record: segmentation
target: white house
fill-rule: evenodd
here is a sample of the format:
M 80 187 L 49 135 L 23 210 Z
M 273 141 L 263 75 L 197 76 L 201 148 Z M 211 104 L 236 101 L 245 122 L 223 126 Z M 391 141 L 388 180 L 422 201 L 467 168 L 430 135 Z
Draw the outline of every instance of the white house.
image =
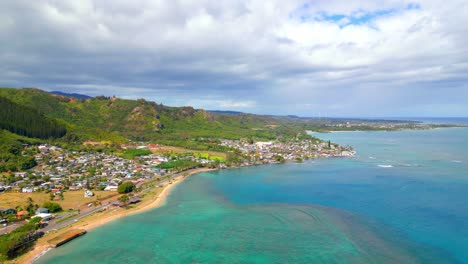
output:
M 33 192 L 33 188 L 31 187 L 23 187 L 22 190 L 23 193 L 32 193 Z
M 119 186 L 115 186 L 110 185 L 106 186 L 104 190 L 107 191 L 117 191 L 118 187 Z
M 46 221 L 51 219 L 53 215 L 49 213 L 38 213 L 40 214 L 35 214 L 37 215 L 33 216 L 33 218 L 38 217 L 39 217 Z
M 90 190 L 85 190 L 84 197 L 90 197 L 94 196 L 94 193 Z
M 24 178 L 27 174 L 26 172 L 18 172 L 14 174 L 16 175 L 15 176 Z

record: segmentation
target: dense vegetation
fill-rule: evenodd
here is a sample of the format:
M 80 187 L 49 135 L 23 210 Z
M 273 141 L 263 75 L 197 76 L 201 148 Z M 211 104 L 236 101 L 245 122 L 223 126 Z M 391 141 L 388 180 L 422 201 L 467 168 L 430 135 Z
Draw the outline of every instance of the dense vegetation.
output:
M 64 136 L 66 132 L 65 126 L 59 124 L 55 121 L 48 119 L 33 109 L 26 106 L 23 106 L 13 102 L 3 97 L 0 97 L 0 129 L 5 129 L 16 134 L 29 137 L 45 139 L 50 138 L 58 138 Z
M 32 218 L 29 222 L 17 228 L 10 233 L 2 236 L 0 236 L 0 262 L 3 262 L 9 259 L 11 259 L 31 248 L 34 242 L 39 235 L 34 232 L 38 229 L 39 225 L 40 218 Z
M 48 209 L 50 213 L 54 213 L 59 212 L 63 210 L 61 206 L 57 203 L 53 202 L 46 202 L 43 204 L 43 208 L 47 208 Z
M 28 138 L 14 134 L 8 131 L 0 129 L 0 172 L 13 171 L 26 170 L 35 166 L 36 162 L 33 155 L 35 153 L 24 153 L 24 146 L 28 144 L 37 144 L 39 140 Z

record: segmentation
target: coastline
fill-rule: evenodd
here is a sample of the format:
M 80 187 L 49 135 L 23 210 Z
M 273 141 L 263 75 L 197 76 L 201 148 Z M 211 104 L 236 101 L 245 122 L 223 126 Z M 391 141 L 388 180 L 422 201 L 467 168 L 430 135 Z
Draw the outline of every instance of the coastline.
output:
M 60 230 L 61 231 L 69 230 L 70 228 L 77 229 L 82 229 L 88 231 L 106 224 L 120 218 L 139 213 L 164 205 L 167 198 L 170 193 L 170 191 L 187 177 L 194 174 L 210 171 L 220 170 L 217 168 L 213 169 L 211 168 L 198 168 L 178 173 L 178 176 L 174 177 L 172 183 L 167 183 L 163 186 L 163 190 L 153 198 L 142 202 L 133 208 L 118 211 L 104 217 L 95 219 L 81 219 L 77 222 Z M 50 239 L 50 237 L 46 236 L 37 241 L 33 249 L 16 259 L 6 262 L 7 263 L 23 263 L 32 264 L 49 251 L 53 249 L 44 238 Z M 228 168 L 229 169 L 263 165 L 272 164 L 282 164 L 279 162 L 275 163 L 255 164 L 247 166 L 239 166 Z M 287 163 L 293 161 L 285 161 Z
M 161 192 L 153 198 L 143 202 L 134 208 L 118 211 L 102 218 L 92 219 L 83 219 L 63 229 L 64 230 L 71 228 L 76 229 L 82 229 L 88 232 L 95 228 L 99 227 L 118 219 L 131 215 L 147 211 L 164 205 L 172 189 L 185 179 L 188 176 L 199 173 L 209 171 L 217 170 L 218 169 L 202 168 L 198 168 L 179 173 L 179 175 L 174 178 L 172 183 L 166 183 Z M 46 236 L 36 243 L 41 245 L 35 245 L 33 249 L 20 257 L 11 261 L 10 263 L 33 263 L 50 250 L 52 249 L 44 239 L 50 239 L 50 237 Z M 45 242 L 44 244 L 40 244 L 39 242 Z

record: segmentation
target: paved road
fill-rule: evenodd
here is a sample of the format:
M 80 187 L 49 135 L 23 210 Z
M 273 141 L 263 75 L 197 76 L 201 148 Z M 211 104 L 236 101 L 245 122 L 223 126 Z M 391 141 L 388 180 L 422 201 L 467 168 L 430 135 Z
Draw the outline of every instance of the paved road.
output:
M 49 225 L 40 230 L 46 233 L 49 231 L 54 230 L 58 230 L 68 226 L 71 225 L 76 222 L 80 219 L 90 215 L 103 209 L 108 206 L 112 206 L 110 205 L 114 201 L 110 202 L 108 203 L 110 204 L 105 204 L 94 207 L 91 209 L 76 215 L 64 221 L 57 224 L 53 221 L 49 222 Z M 163 184 L 183 175 L 183 171 L 182 173 L 176 174 L 171 176 L 167 179 L 156 183 L 158 185 Z M 152 188 L 153 187 L 148 187 L 141 191 L 143 192 L 148 190 Z
M 4 227 L 2 226 L 0 229 L 0 235 L 3 235 L 8 233 L 23 225 L 25 223 L 23 222 L 19 222 L 17 223 L 9 224 L 8 226 Z

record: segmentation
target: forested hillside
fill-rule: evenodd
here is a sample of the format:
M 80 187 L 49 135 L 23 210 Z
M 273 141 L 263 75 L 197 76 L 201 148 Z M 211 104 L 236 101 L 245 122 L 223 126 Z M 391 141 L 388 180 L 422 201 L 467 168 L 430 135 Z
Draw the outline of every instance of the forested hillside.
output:
M 235 139 L 249 137 L 263 139 L 272 139 L 281 136 L 293 136 L 303 131 L 295 125 L 280 121 L 273 117 L 248 114 L 241 114 L 235 115 L 210 113 L 206 111 L 189 107 L 170 107 L 143 99 L 135 100 L 128 100 L 112 97 L 98 96 L 93 98 L 81 99 L 53 94 L 37 89 L 28 88 L 23 89 L 1 88 L 0 95 L 22 106 L 31 108 L 49 118 L 54 119 L 65 125 L 70 134 L 80 140 L 105 140 L 113 142 L 121 142 L 126 139 L 158 141 L 165 144 L 181 146 L 186 145 L 204 145 L 199 141 L 187 141 L 187 139 L 214 138 L 224 138 Z
M 25 170 L 30 168 L 36 165 L 36 163 L 33 154 L 35 153 L 23 153 L 24 147 L 26 145 L 35 144 L 39 144 L 40 140 L 38 139 L 33 139 L 18 135 L 5 130 L 0 129 L 0 172 L 11 171 L 16 171 Z
M 46 117 L 39 113 L 35 110 L 26 106 L 23 106 L 13 102 L 3 97 L 0 97 L 0 129 L 5 129 L 13 133 L 24 136 L 43 139 L 52 138 L 58 138 L 64 136 L 66 132 L 65 127 L 57 122 Z

